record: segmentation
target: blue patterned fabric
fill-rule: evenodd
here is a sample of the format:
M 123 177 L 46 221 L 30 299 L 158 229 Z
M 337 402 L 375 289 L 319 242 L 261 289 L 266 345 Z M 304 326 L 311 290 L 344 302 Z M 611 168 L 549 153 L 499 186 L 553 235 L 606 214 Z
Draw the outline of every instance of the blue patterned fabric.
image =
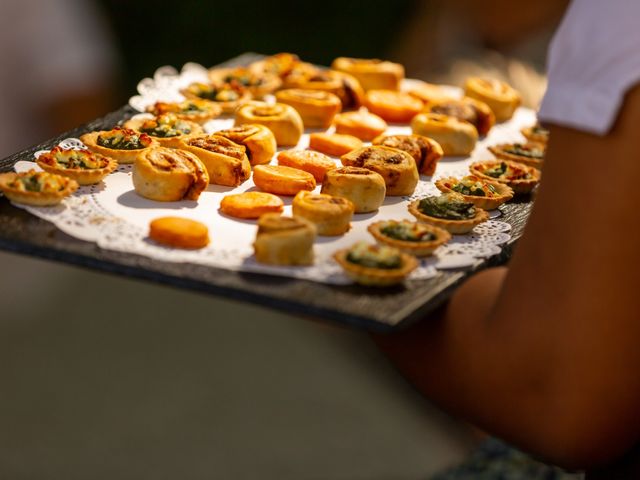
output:
M 538 461 L 532 457 L 496 439 L 491 438 L 483 442 L 464 463 L 446 471 L 435 475 L 429 480 L 581 480 L 585 477 L 579 473 L 569 473 L 557 467 L 551 466 Z

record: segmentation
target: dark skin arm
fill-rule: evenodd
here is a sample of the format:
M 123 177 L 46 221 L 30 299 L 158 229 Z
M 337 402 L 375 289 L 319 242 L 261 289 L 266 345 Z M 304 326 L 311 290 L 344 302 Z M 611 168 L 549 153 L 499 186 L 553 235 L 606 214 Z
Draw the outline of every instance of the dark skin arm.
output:
M 640 151 L 636 140 L 640 123 L 640 87 L 630 91 L 613 130 L 603 138 L 568 128 L 553 126 L 545 163 L 544 177 L 526 230 L 508 269 L 492 269 L 478 274 L 461 287 L 436 319 L 427 319 L 403 333 L 375 337 L 378 345 L 422 392 L 444 408 L 517 445 L 561 466 L 584 468 L 610 463 L 632 447 L 640 433 L 640 269 L 640 228 L 637 201 L 640 196 Z

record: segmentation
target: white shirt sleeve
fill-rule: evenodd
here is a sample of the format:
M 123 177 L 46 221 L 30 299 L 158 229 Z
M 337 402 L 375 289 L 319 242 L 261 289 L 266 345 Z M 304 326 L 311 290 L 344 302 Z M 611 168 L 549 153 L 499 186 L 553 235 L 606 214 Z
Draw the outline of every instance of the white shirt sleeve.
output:
M 548 62 L 548 87 L 542 102 L 539 114 L 540 121 L 567 126 L 599 135 L 604 135 L 612 128 L 627 91 L 640 81 L 640 0 L 573 0 L 550 46 Z

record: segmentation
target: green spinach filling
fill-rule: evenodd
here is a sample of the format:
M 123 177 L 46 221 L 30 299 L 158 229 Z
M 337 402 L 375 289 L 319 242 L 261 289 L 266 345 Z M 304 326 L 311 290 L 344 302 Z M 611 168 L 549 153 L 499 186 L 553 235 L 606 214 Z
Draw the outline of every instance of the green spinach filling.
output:
M 418 205 L 418 210 L 424 214 L 433 217 L 448 220 L 466 220 L 474 218 L 476 214 L 476 207 L 471 203 L 456 199 L 449 195 L 443 195 L 438 197 L 434 196 L 423 198 Z
M 361 242 L 348 251 L 346 258 L 348 262 L 368 268 L 389 269 L 399 269 L 402 265 L 402 259 L 399 251 L 394 248 L 385 246 L 371 245 Z
M 541 149 L 520 144 L 514 144 L 513 146 L 505 149 L 505 153 L 521 156 L 534 159 L 544 159 L 544 151 Z
M 103 135 L 99 135 L 97 139 L 97 144 L 106 148 L 122 150 L 133 150 L 142 149 L 146 147 L 141 141 L 139 136 L 134 134 L 125 136 L 121 133 L 115 133 L 117 134 Z
M 380 231 L 383 235 L 396 240 L 414 242 L 426 242 L 436 240 L 436 235 L 429 231 L 409 223 L 398 222 L 396 223 L 391 223 L 381 228 Z

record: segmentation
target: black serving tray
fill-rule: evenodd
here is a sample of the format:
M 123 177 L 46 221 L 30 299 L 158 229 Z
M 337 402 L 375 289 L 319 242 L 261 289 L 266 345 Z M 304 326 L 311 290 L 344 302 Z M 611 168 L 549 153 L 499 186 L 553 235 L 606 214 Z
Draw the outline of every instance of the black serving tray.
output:
M 52 224 L 11 205 L 5 197 L 0 197 L 0 249 L 81 266 L 92 269 L 161 283 L 177 287 L 252 303 L 307 317 L 328 320 L 353 327 L 382 332 L 402 328 L 424 317 L 444 302 L 467 277 L 486 267 L 505 264 L 511 256 L 513 247 L 523 232 L 532 204 L 528 197 L 499 207 L 504 215 L 499 219 L 512 225 L 511 240 L 503 246 L 500 254 L 489 259 L 479 260 L 474 268 L 461 271 L 440 271 L 436 277 L 425 280 L 410 280 L 395 288 L 375 289 L 356 286 L 337 286 L 297 279 L 253 273 L 238 272 L 198 265 L 165 262 L 138 255 L 106 250 L 98 247 L 95 243 L 79 240 L 63 233 Z M 110 129 L 119 122 L 139 112 L 126 105 L 116 111 L 0 161 L 0 172 L 9 171 L 18 160 L 33 160 L 34 151 L 51 148 L 66 138 L 79 136 L 89 131 Z M 224 66 L 244 65 L 261 57 L 257 54 L 245 54 L 225 62 Z

